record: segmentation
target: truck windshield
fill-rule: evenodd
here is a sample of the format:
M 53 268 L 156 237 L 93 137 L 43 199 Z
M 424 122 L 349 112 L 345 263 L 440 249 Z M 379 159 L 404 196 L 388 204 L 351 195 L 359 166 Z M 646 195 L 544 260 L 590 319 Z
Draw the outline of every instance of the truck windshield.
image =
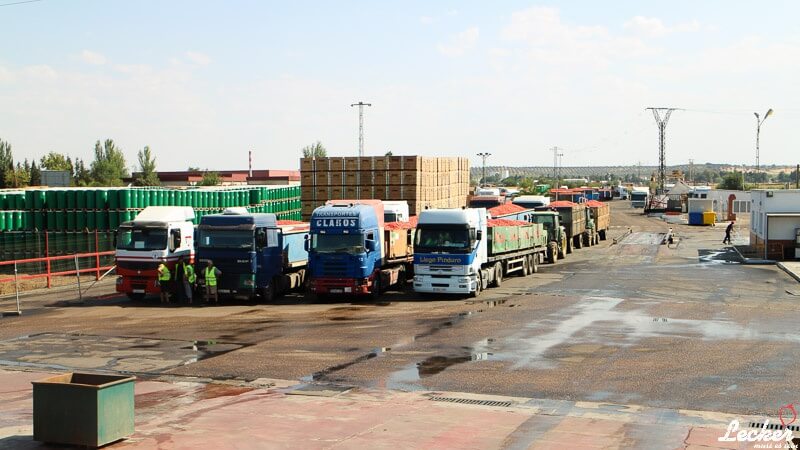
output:
M 471 249 L 471 242 L 469 229 L 465 228 L 435 228 L 419 227 L 415 235 L 415 245 L 416 251 L 425 252 L 445 252 L 452 253 L 469 252 Z
M 532 215 L 532 222 L 535 223 L 544 225 L 545 228 L 552 228 L 554 223 L 554 215 Z
M 320 253 L 346 253 L 357 254 L 365 252 L 364 241 L 363 235 L 355 234 L 313 234 L 311 247 L 313 251 Z
M 128 226 L 123 226 L 118 229 L 118 235 L 116 248 L 122 250 L 141 250 L 145 251 L 156 250 L 163 250 L 167 248 L 167 228 L 139 228 Z
M 200 230 L 199 247 L 204 248 L 246 249 L 252 249 L 253 245 L 254 235 L 253 231 L 217 230 Z

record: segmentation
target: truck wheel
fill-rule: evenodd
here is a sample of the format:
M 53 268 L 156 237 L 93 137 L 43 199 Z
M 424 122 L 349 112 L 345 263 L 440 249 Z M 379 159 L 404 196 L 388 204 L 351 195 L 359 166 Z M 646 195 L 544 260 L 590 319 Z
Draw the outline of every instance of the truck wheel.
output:
M 370 296 L 373 300 L 377 300 L 380 297 L 382 288 L 381 276 L 380 272 L 377 272 L 375 277 L 372 288 L 372 292 L 371 292 Z
M 404 267 L 401 267 L 398 271 L 397 280 L 397 284 L 395 289 L 402 291 L 404 291 L 406 287 L 407 283 L 407 279 L 406 272 Z
M 267 286 L 263 288 L 261 288 L 261 293 L 260 291 L 262 301 L 267 303 L 271 303 L 274 300 L 275 296 L 274 287 L 272 283 Z
M 573 239 L 571 238 L 567 240 L 566 252 L 567 254 L 571 254 L 573 251 Z
M 555 264 L 558 259 L 560 255 L 559 256 L 558 245 L 554 242 L 550 242 L 548 248 L 549 246 L 548 253 L 548 262 L 551 264 Z
M 539 254 L 534 254 L 529 256 L 530 262 L 529 266 L 530 268 L 530 272 L 534 274 L 539 272 L 538 262 L 539 258 Z
M 525 277 L 530 275 L 531 273 L 530 259 L 529 256 L 525 256 L 522 261 L 523 267 L 522 266 L 521 276 Z
M 585 235 L 583 234 L 577 237 L 575 244 L 575 248 L 580 249 L 583 247 L 583 241 L 585 237 Z
M 599 239 L 603 241 L 607 240 L 606 239 L 606 230 L 600 230 L 599 233 Z
M 480 294 L 482 290 L 482 284 L 483 286 L 482 277 L 479 275 L 477 278 L 476 287 L 475 291 L 471 292 L 470 293 L 470 297 L 473 298 L 477 298 Z
M 503 270 L 501 262 L 497 262 L 494 267 L 494 287 L 501 287 L 503 282 Z

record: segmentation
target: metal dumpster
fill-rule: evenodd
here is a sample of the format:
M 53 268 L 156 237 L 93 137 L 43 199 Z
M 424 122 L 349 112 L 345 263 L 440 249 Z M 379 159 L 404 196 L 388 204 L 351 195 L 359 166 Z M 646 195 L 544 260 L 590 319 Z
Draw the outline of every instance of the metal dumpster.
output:
M 34 440 L 42 442 L 93 447 L 99 447 L 132 435 L 134 431 L 134 376 L 126 376 L 72 373 L 67 373 L 33 382 L 33 418 Z

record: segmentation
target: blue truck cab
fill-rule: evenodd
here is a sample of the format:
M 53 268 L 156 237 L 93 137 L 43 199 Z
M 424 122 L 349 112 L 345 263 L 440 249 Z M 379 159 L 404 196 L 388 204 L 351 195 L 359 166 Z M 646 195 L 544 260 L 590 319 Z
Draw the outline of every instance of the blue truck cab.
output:
M 198 227 L 197 248 L 196 257 L 198 261 L 197 270 L 198 276 L 202 277 L 208 260 L 213 260 L 214 264 L 223 274 L 218 279 L 218 292 L 223 295 L 255 297 L 259 296 L 266 301 L 303 285 L 308 256 L 303 245 L 308 231 L 301 226 L 282 227 L 278 222 L 275 214 L 226 214 L 204 215 Z
M 341 205 L 327 205 L 319 207 L 313 211 L 310 222 L 310 235 L 307 246 L 309 260 L 310 282 L 310 291 L 318 295 L 339 294 L 360 295 L 380 293 L 381 282 L 380 270 L 383 264 L 381 223 L 373 206 L 365 204 L 345 204 Z

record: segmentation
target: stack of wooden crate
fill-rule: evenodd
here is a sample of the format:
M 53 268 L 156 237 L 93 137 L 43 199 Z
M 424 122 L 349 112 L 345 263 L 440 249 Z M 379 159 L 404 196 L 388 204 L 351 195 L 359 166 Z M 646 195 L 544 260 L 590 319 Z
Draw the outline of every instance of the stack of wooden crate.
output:
M 408 202 L 410 214 L 415 215 L 426 208 L 458 208 L 466 206 L 470 172 L 469 159 L 458 157 L 390 156 L 375 157 L 333 157 L 301 159 L 301 190 L 302 212 L 305 221 L 309 218 L 314 209 L 324 204 L 328 200 L 355 199 L 404 200 Z

